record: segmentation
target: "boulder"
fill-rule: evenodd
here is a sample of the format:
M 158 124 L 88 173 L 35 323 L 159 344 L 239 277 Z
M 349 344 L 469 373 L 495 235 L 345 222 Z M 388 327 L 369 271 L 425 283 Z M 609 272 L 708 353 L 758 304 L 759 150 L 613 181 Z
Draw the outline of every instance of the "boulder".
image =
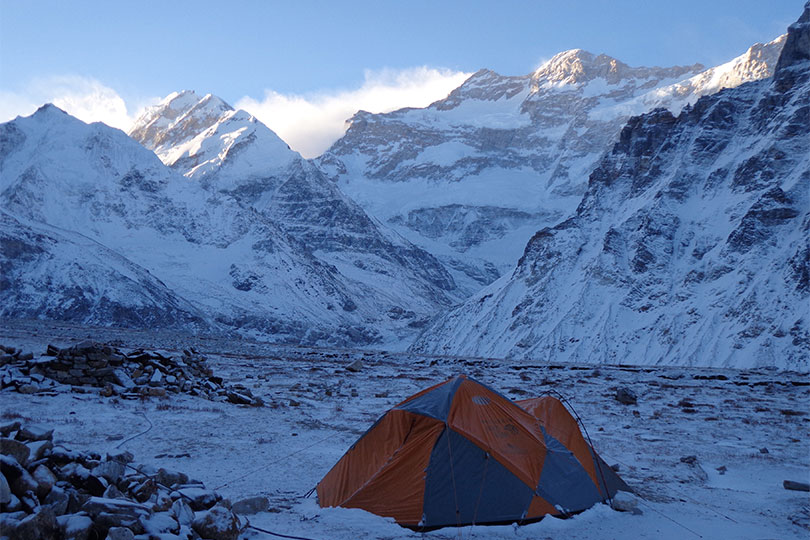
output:
M 44 499 L 44 504 L 51 507 L 56 515 L 60 516 L 66 513 L 67 511 L 70 498 L 67 492 L 59 486 L 54 486 Z
M 171 534 L 178 534 L 180 530 L 180 525 L 168 512 L 160 512 L 154 514 L 151 516 L 142 520 L 141 522 L 146 533 L 153 536 L 157 536 L 168 533 Z
M 615 399 L 623 404 L 629 405 L 637 403 L 637 396 L 635 392 L 628 388 L 624 387 L 619 387 L 616 391 Z
M 106 540 L 133 540 L 135 537 L 134 533 L 129 529 L 124 527 L 111 527 L 108 532 Z
M 93 529 L 93 521 L 87 515 L 77 514 L 71 514 L 56 517 L 57 523 L 65 540 L 87 540 L 91 538 L 91 533 Z
M 362 360 L 358 359 L 346 366 L 346 370 L 354 373 L 359 372 L 363 369 L 363 365 Z
M 9 536 L 17 540 L 55 540 L 59 538 L 61 532 L 58 525 L 55 514 L 48 506 L 40 507 L 38 511 L 21 520 L 16 526 Z
M 254 496 L 237 501 L 233 503 L 231 509 L 235 514 L 250 515 L 265 511 L 269 506 L 269 499 L 265 496 Z
M 106 513 L 130 517 L 136 519 L 143 517 L 148 517 L 150 512 L 148 507 L 131 501 L 116 499 L 109 499 L 98 497 L 91 497 L 82 505 L 82 510 L 94 517 Z
M 171 507 L 170 512 L 181 526 L 191 526 L 195 516 L 194 512 L 188 504 L 182 499 L 175 500 Z
M 238 521 L 235 515 L 228 509 L 218 505 L 211 508 L 210 510 L 198 513 L 192 523 L 193 530 L 199 534 L 201 538 L 215 540 L 237 540 L 239 535 L 239 530 Z
M 220 498 L 216 493 L 201 487 L 192 487 L 188 488 L 184 488 L 179 490 L 180 495 L 183 497 L 192 510 L 196 511 L 207 510 L 216 504 Z
M 630 512 L 635 514 L 639 514 L 643 513 L 638 509 L 638 501 L 636 497 L 629 493 L 624 491 L 617 491 L 611 501 L 611 505 L 613 509 L 622 512 Z
M 48 429 L 40 426 L 32 425 L 20 427 L 15 438 L 21 441 L 38 441 L 47 440 L 52 441 L 53 437 L 53 429 Z
M 38 497 L 42 499 L 46 497 L 54 487 L 57 481 L 57 478 L 49 468 L 43 464 L 39 464 L 34 470 L 32 474 L 33 479 L 36 481 L 37 485 L 35 491 Z
M 37 487 L 37 483 L 28 471 L 13 458 L 5 455 L 0 455 L 0 471 L 8 481 L 12 493 L 18 497 L 22 498 L 27 492 L 34 492 Z
M 130 452 L 126 451 L 110 454 L 107 455 L 107 459 L 111 461 L 116 461 L 120 463 L 125 464 L 131 463 L 134 459 L 134 455 Z
M 5 475 L 0 474 L 0 504 L 6 504 L 10 503 L 12 495 L 11 490 Z
M 31 462 L 40 460 L 47 456 L 53 448 L 53 443 L 49 440 L 43 440 L 41 441 L 30 441 L 24 444 L 26 444 L 30 451 L 29 459 Z
M 118 482 L 124 475 L 125 471 L 125 466 L 120 461 L 108 460 L 100 464 L 91 470 L 92 474 L 104 478 L 109 482 L 114 483 Z
M 6 438 L 0 438 L 0 454 L 13 457 L 17 462 L 24 466 L 27 462 L 31 452 L 29 447 L 24 443 L 17 440 Z
M 12 433 L 18 431 L 22 424 L 18 421 L 10 421 L 1 423 L 0 424 L 0 434 L 3 437 L 8 437 Z
M 156 479 L 160 484 L 167 487 L 171 487 L 180 484 L 186 484 L 189 479 L 187 475 L 181 472 L 173 471 L 161 468 L 157 472 Z

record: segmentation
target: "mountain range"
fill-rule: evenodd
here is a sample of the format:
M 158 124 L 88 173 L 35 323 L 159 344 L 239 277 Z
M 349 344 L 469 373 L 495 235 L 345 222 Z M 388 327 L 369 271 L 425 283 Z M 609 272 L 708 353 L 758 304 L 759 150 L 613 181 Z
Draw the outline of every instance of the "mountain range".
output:
M 699 64 L 666 68 L 631 67 L 611 57 L 574 49 L 559 54 L 528 75 L 511 77 L 480 69 L 450 95 L 423 109 L 405 109 L 384 114 L 357 113 L 349 122 L 347 133 L 316 161 L 323 170 L 372 215 L 437 256 L 453 271 L 457 282 L 468 291 L 476 291 L 512 268 L 530 237 L 542 227 L 554 225 L 575 209 L 587 187 L 587 179 L 601 155 L 609 149 L 630 116 L 666 106 L 675 112 L 703 95 L 771 75 L 786 36 L 781 36 L 770 43 L 753 45 L 744 55 L 710 70 Z
M 773 76 L 700 98 L 677 115 L 663 108 L 629 119 L 618 140 L 589 175 L 587 190 L 572 216 L 533 235 L 514 271 L 432 323 L 413 346 L 414 351 L 446 354 L 505 357 L 543 361 L 610 363 L 746 366 L 774 365 L 807 370 L 810 351 L 808 324 L 810 280 L 810 11 L 809 6 L 797 23 L 791 26 Z
M 0 126 L 0 318 L 55 318 L 83 324 L 114 325 L 251 336 L 279 342 L 404 349 L 431 353 L 587 362 L 807 366 L 808 247 L 809 115 L 806 11 L 788 33 L 721 66 L 631 67 L 611 57 L 575 50 L 560 53 L 529 75 L 512 77 L 481 69 L 448 96 L 427 107 L 376 114 L 360 111 L 349 120 L 346 134 L 318 159 L 305 160 L 256 118 L 214 96 L 178 91 L 145 112 L 126 134 L 100 123 L 87 125 L 51 105 Z

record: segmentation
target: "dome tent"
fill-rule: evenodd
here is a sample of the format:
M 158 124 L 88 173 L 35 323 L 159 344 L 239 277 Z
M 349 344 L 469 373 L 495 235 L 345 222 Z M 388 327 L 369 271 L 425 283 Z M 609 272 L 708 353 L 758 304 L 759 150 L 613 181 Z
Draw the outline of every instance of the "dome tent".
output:
M 515 402 L 479 382 L 462 375 L 417 393 L 385 413 L 344 455 L 317 485 L 318 500 L 322 507 L 360 508 L 379 515 L 394 518 L 399 525 L 419 530 L 476 524 L 528 523 L 548 515 L 565 516 L 584 510 L 613 496 L 618 489 L 630 489 L 601 459 L 584 439 L 575 420 L 558 400 L 550 396 Z

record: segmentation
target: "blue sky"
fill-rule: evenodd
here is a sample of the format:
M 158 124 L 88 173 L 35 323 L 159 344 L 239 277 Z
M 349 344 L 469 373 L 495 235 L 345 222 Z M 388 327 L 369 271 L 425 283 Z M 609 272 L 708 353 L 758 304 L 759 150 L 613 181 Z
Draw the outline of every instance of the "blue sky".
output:
M 209 2 L 205 1 L 0 1 L 0 91 L 2 122 L 15 114 L 26 114 L 37 99 L 61 92 L 96 93 L 103 99 L 121 99 L 127 111 L 109 122 L 123 124 L 145 105 L 176 90 L 188 88 L 216 94 L 233 104 L 249 99 L 260 101 L 268 94 L 312 101 L 352 93 L 366 87 L 366 97 L 376 85 L 410 84 L 415 103 L 408 103 L 408 91 L 397 94 L 403 105 L 418 105 L 456 83 L 465 74 L 486 67 L 507 75 L 527 74 L 556 53 L 573 47 L 606 53 L 632 65 L 720 64 L 744 52 L 751 44 L 776 38 L 801 12 L 804 0 L 560 1 L 306 1 Z M 429 84 L 431 91 L 419 91 L 419 84 Z M 111 112 L 119 105 L 104 102 Z

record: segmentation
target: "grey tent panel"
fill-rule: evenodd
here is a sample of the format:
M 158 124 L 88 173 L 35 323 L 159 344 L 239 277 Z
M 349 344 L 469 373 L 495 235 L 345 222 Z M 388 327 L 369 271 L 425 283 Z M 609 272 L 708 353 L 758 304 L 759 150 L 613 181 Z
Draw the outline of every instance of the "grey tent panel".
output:
M 533 497 L 532 489 L 511 473 L 493 457 L 460 434 L 447 427 L 435 443 L 427 470 L 424 498 L 424 526 L 429 527 L 507 522 L 516 521 L 524 516 Z

